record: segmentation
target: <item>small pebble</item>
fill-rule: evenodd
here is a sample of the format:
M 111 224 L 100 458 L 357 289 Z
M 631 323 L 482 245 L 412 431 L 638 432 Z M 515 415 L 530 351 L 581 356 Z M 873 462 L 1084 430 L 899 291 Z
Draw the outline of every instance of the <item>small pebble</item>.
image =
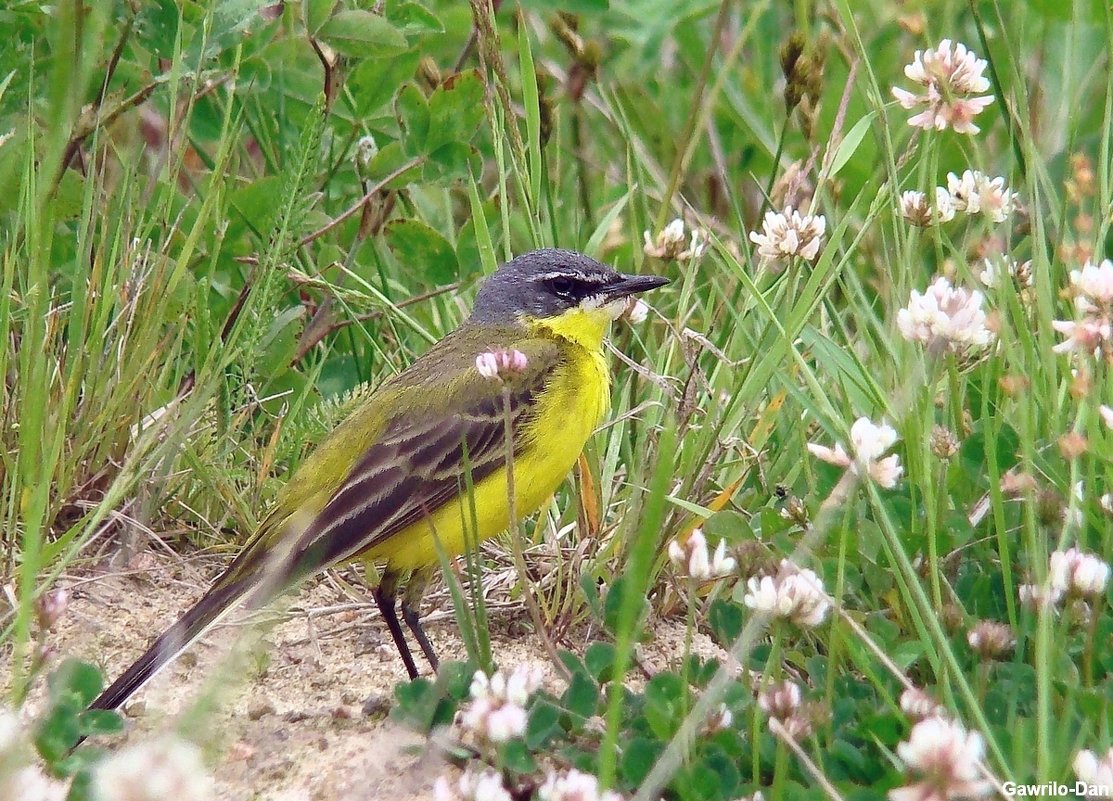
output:
M 386 694 L 376 693 L 368 697 L 364 702 L 362 706 L 362 711 L 365 716 L 380 717 L 384 716 L 391 710 L 391 700 Z
M 269 699 L 265 698 L 251 700 L 247 709 L 247 715 L 250 720 L 256 721 L 267 715 L 273 714 L 277 711 Z

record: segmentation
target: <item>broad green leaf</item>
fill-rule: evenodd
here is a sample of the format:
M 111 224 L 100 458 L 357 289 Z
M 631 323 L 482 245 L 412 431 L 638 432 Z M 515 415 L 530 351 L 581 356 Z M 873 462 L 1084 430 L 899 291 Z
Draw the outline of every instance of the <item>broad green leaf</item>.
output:
M 263 4 L 258 0 L 221 0 L 212 9 L 209 24 L 195 27 L 192 45 L 186 58 L 186 63 L 195 64 L 232 48 L 260 27 L 260 12 Z M 198 51 L 203 44 L 205 49 L 203 54 Z
M 354 9 L 337 12 L 319 29 L 318 36 L 343 55 L 381 58 L 397 54 L 407 50 L 408 44 L 402 33 L 383 17 L 368 11 Z
M 563 665 L 570 674 L 587 674 L 587 669 L 580 657 L 571 651 L 563 650 L 558 652 L 558 657 Z
M 90 664 L 73 658 L 64 661 L 47 679 L 52 702 L 59 703 L 67 699 L 71 699 L 82 708 L 87 707 L 99 694 L 103 688 L 103 676 L 97 668 Z
M 477 149 L 463 142 L 451 142 L 440 147 L 428 154 L 423 175 L 428 182 L 447 182 L 461 179 L 469 175 L 478 173 L 482 168 L 482 158 Z
M 710 607 L 708 621 L 716 641 L 721 647 L 730 648 L 741 633 L 744 623 L 744 615 L 741 607 L 737 604 L 721 599 L 716 599 Z
M 612 667 L 615 659 L 615 648 L 613 644 L 605 642 L 594 642 L 586 649 L 584 660 L 588 670 L 600 685 L 610 680 Z
M 143 6 L 136 18 L 135 35 L 140 43 L 158 57 L 168 59 L 174 56 L 180 20 L 180 13 L 178 5 L 174 0 L 153 0 Z
M 354 67 L 347 81 L 356 105 L 356 113 L 361 117 L 367 117 L 378 112 L 393 100 L 400 86 L 414 74 L 420 59 L 420 52 L 416 50 L 410 50 L 387 59 L 366 59 Z
M 468 662 L 460 661 L 454 661 L 441 664 L 437 672 L 437 684 L 448 698 L 461 701 L 467 698 L 470 692 L 470 687 L 475 671 L 474 665 Z
M 587 675 L 578 672 L 573 674 L 570 682 L 562 697 L 562 704 L 569 711 L 580 718 L 585 719 L 592 717 L 595 713 L 599 697 L 598 686 Z
M 663 750 L 663 743 L 644 737 L 634 737 L 623 749 L 620 767 L 621 774 L 624 784 L 631 789 L 641 784 L 653 766 Z
M 403 2 L 392 8 L 388 7 L 387 14 L 390 20 L 394 24 L 405 34 L 414 35 L 435 34 L 444 32 L 444 24 L 437 16 L 422 5 L 416 2 Z
M 502 744 L 499 750 L 499 764 L 505 769 L 518 774 L 528 774 L 537 770 L 536 762 L 527 749 L 525 743 L 518 738 Z
M 55 705 L 41 718 L 34 735 L 34 745 L 39 754 L 48 764 L 57 762 L 65 757 L 81 735 L 81 731 L 76 710 L 70 705 Z
M 391 142 L 381 147 L 378 154 L 371 161 L 365 171 L 366 178 L 371 181 L 382 180 L 402 167 L 413 159 L 404 152 L 400 142 Z M 388 188 L 398 189 L 403 187 L 414 180 L 420 165 L 415 164 L 412 169 L 406 170 L 388 184 Z
M 700 762 L 680 767 L 670 784 L 682 801 L 729 801 L 728 797 L 723 795 L 720 788 L 720 779 L 718 774 L 709 767 Z
M 388 245 L 407 273 L 426 276 L 432 284 L 449 284 L 456 279 L 458 268 L 456 254 L 449 242 L 431 227 L 417 220 L 395 220 L 386 225 L 385 236 Z
M 602 14 L 609 9 L 609 0 L 565 0 L 559 4 L 559 10 L 571 14 L 582 14 L 587 15 Z M 546 12 L 550 12 L 554 9 L 552 4 L 541 0 L 524 0 L 521 4 L 523 8 Z
M 432 725 L 439 696 L 432 682 L 425 678 L 419 678 L 410 682 L 397 685 L 394 690 L 397 704 L 391 712 L 392 717 L 419 730 L 428 730 Z
M 428 102 L 429 118 L 428 139 L 426 145 L 427 152 L 431 152 L 445 144 L 457 142 L 469 143 L 484 118 L 484 85 L 477 71 L 473 70 L 455 76 L 434 91 Z
M 312 35 L 316 35 L 329 19 L 337 3 L 337 0 L 303 0 L 303 10 L 306 29 Z
M 430 129 L 430 107 L 421 91 L 412 84 L 408 84 L 398 93 L 395 103 L 396 111 L 402 130 L 401 146 L 406 155 L 420 155 L 426 153 Z
M 672 737 L 680 726 L 686 691 L 680 677 L 672 673 L 657 673 L 645 687 L 645 715 L 651 729 L 656 737 L 663 741 Z
M 543 746 L 560 731 L 560 710 L 552 704 L 546 701 L 540 701 L 530 709 L 525 738 L 526 745 L 531 749 L 535 750 Z
M 78 724 L 82 735 L 89 736 L 104 734 L 114 734 L 123 731 L 124 726 L 123 719 L 119 713 L 111 710 L 92 709 L 84 711 L 78 718 Z
M 735 799 L 741 781 L 741 777 L 736 760 L 716 744 L 706 744 L 699 755 L 699 760 L 702 765 L 718 775 L 718 789 L 719 797 L 725 799 Z

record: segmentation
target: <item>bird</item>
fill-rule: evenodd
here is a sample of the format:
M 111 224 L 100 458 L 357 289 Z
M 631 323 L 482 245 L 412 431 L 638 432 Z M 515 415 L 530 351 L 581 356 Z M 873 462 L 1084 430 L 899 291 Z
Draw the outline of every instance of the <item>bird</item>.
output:
M 280 490 L 272 509 L 210 589 L 92 702 L 90 709 L 116 710 L 235 606 L 259 609 L 311 576 L 333 565 L 357 561 L 382 565 L 382 579 L 371 592 L 411 680 L 420 675 L 398 618 L 398 611 L 435 673 L 437 657 L 420 623 L 418 608 L 425 586 L 440 564 L 438 548 L 450 558 L 464 553 L 468 544 L 504 533 L 514 521 L 537 511 L 559 488 L 609 408 L 610 375 L 602 347 L 610 322 L 620 316 L 635 295 L 670 283 L 663 276 L 624 274 L 575 251 L 549 248 L 525 253 L 499 266 L 480 286 L 469 317 L 401 372 L 385 380 L 316 447 Z

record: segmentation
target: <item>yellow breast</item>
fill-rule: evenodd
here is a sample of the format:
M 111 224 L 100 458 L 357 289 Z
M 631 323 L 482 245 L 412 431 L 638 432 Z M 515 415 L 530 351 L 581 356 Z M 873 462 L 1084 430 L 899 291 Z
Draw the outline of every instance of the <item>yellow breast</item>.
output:
M 519 519 L 535 512 L 550 498 L 570 472 L 588 439 L 599 424 L 609 405 L 609 374 L 600 348 L 588 349 L 577 343 L 565 341 L 566 357 L 554 371 L 546 388 L 536 399 L 536 411 L 524 432 L 525 446 L 513 463 L 515 515 Z M 468 540 L 490 538 L 506 530 L 510 524 L 507 471 L 498 471 L 476 484 L 472 497 L 448 504 L 368 552 L 365 558 L 386 561 L 391 571 L 404 571 L 429 566 L 431 554 L 436 553 L 432 540 L 434 533 L 447 555 L 455 556 L 465 552 Z M 477 526 L 475 534 L 464 535 L 471 527 L 473 504 Z

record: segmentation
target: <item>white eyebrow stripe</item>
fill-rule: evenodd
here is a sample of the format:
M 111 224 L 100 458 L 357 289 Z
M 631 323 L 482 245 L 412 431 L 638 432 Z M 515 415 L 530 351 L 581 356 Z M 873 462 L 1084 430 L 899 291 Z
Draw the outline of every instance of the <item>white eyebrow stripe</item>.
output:
M 535 280 L 544 281 L 562 278 L 567 278 L 580 281 L 586 283 L 605 284 L 610 283 L 610 277 L 606 275 L 598 273 L 585 273 L 577 271 L 563 271 L 546 273 L 535 276 Z

